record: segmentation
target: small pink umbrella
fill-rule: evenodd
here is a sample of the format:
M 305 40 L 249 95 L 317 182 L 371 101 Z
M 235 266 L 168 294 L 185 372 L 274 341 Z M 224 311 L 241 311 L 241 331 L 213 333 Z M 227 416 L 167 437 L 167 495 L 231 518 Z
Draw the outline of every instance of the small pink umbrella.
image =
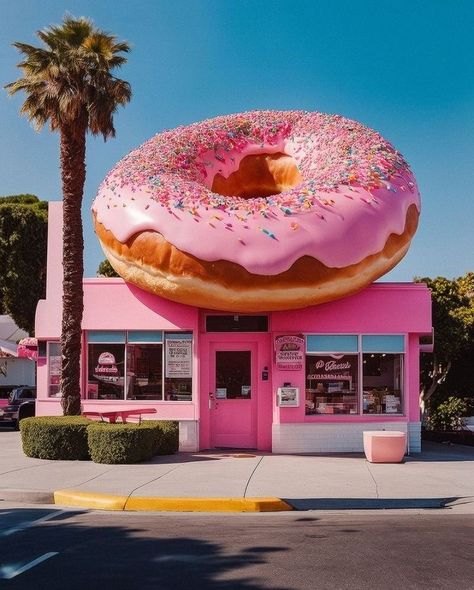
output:
M 27 358 L 31 360 L 37 361 L 38 357 L 38 342 L 36 338 L 28 337 L 20 340 L 17 347 L 17 354 L 19 358 Z

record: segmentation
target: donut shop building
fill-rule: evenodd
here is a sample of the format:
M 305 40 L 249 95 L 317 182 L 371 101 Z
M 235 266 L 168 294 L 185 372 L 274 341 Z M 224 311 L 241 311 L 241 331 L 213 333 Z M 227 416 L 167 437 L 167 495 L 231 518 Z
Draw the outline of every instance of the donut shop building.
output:
M 277 453 L 361 452 L 363 430 L 402 430 L 407 432 L 410 452 L 421 451 L 419 400 L 419 362 L 422 338 L 431 333 L 431 294 L 424 284 L 400 283 L 376 283 L 352 296 L 305 309 L 253 314 L 239 314 L 208 310 L 172 302 L 146 292 L 118 278 L 84 279 L 84 301 L 81 391 L 83 410 L 104 411 L 108 409 L 153 408 L 158 412 L 151 418 L 177 420 L 180 425 L 180 451 L 227 448 L 255 449 Z M 37 381 L 38 391 L 36 415 L 60 415 L 61 411 L 59 386 L 60 374 L 62 203 L 50 203 L 49 218 L 47 298 L 38 303 L 35 332 L 39 342 Z

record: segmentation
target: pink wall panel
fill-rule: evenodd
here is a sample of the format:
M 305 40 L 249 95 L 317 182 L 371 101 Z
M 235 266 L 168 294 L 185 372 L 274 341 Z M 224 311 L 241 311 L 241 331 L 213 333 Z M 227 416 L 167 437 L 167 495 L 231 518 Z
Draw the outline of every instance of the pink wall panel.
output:
M 301 310 L 278 312 L 272 313 L 272 330 L 279 332 L 291 328 L 292 332 L 339 333 L 429 333 L 431 329 L 431 305 L 430 292 L 425 284 L 376 283 L 355 295 L 329 303 Z

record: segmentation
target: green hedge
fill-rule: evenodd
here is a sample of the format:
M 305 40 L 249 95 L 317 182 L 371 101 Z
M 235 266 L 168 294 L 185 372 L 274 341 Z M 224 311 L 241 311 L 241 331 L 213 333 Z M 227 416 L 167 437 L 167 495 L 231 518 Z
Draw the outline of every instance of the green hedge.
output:
M 177 451 L 179 442 L 178 422 L 146 420 L 138 424 L 114 424 L 95 422 L 88 427 L 88 442 L 91 458 L 95 463 L 118 464 L 128 464 L 147 460 L 158 454 L 170 454 Z
M 59 416 L 57 417 L 40 417 L 26 418 L 20 421 L 20 427 L 24 454 L 30 457 L 53 460 L 78 460 L 91 459 L 97 463 L 117 464 L 134 463 L 147 460 L 156 455 L 172 454 L 178 450 L 179 442 L 179 422 L 167 421 L 144 421 L 139 424 L 113 424 L 93 421 L 80 416 Z
M 179 422 L 175 421 L 152 421 L 159 428 L 159 433 L 156 442 L 155 455 L 168 455 L 177 452 L 179 447 Z
M 81 416 L 56 416 L 54 417 L 36 417 L 26 418 L 20 421 L 20 428 L 24 454 L 29 457 L 53 460 L 85 460 L 90 458 L 87 437 L 87 428 L 92 422 L 88 419 Z

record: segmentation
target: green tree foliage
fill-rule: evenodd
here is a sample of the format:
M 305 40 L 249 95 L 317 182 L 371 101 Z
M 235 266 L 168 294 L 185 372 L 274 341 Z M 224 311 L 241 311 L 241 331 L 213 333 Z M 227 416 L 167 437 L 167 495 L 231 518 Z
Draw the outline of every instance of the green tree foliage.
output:
M 12 316 L 17 325 L 29 333 L 33 334 L 36 307 L 38 300 L 45 297 L 47 236 L 47 220 L 48 202 L 40 201 L 35 195 L 27 195 L 0 196 L 0 307 L 3 313 L 7 313 Z
M 22 77 L 6 86 L 11 95 L 23 91 L 26 95 L 20 114 L 26 115 L 38 130 L 48 123 L 52 131 L 58 131 L 60 136 L 60 156 L 63 202 L 63 302 L 61 341 L 62 349 L 61 391 L 63 412 L 67 415 L 80 414 L 80 382 L 81 328 L 83 309 L 83 240 L 81 210 L 85 178 L 86 133 L 103 136 L 104 140 L 115 135 L 113 116 L 119 106 L 127 104 L 131 96 L 130 84 L 116 77 L 111 72 L 127 62 L 123 54 L 131 49 L 126 42 L 117 42 L 116 37 L 97 28 L 89 19 L 66 16 L 60 25 L 53 25 L 36 33 L 43 45 L 39 47 L 19 42 L 13 44 L 23 56 L 18 66 L 22 72 Z
M 469 299 L 470 305 L 462 308 L 459 312 L 460 317 L 467 328 L 466 333 L 467 343 L 460 355 L 453 360 L 452 367 L 446 378 L 445 384 L 441 389 L 443 400 L 448 395 L 454 394 L 459 397 L 468 397 L 474 414 L 474 384 L 473 379 L 474 357 L 474 323 L 473 319 L 474 311 L 474 272 L 470 272 L 459 278 L 458 282 L 461 293 Z
M 97 271 L 97 276 L 100 277 L 119 277 L 118 273 L 115 270 L 107 259 L 105 259 L 100 263 L 98 268 Z
M 426 278 L 417 278 L 416 282 L 425 282 L 432 292 L 432 303 L 433 323 L 435 335 L 433 354 L 423 354 L 421 362 L 421 396 L 422 409 L 429 401 L 433 408 L 453 394 L 462 397 L 474 397 L 474 386 L 472 380 L 472 368 L 474 361 L 474 273 L 470 272 L 465 275 L 454 280 L 438 277 L 434 279 Z M 467 377 L 467 371 L 471 373 L 468 381 Z
M 462 429 L 464 424 L 463 418 L 466 414 L 468 407 L 466 401 L 462 399 L 450 396 L 447 400 L 441 403 L 430 415 L 428 424 L 431 430 L 440 431 L 450 431 Z

